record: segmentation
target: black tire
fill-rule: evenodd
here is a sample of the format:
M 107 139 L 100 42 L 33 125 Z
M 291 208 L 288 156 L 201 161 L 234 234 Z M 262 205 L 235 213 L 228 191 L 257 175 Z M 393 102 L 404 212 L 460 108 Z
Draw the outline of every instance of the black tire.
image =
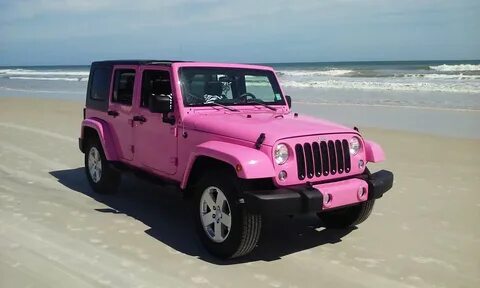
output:
M 98 139 L 89 139 L 85 151 L 85 155 L 84 159 L 85 165 L 85 170 L 87 178 L 91 186 L 96 193 L 103 194 L 112 194 L 117 193 L 120 184 L 121 178 L 121 173 L 111 167 L 110 163 L 106 159 L 102 146 Z M 89 157 L 92 149 L 96 149 L 99 155 L 99 161 L 101 161 L 101 167 L 99 175 L 99 178 L 94 180 L 90 171 L 89 161 Z
M 358 225 L 366 220 L 370 215 L 372 211 L 374 206 L 375 200 L 368 200 L 354 206 L 342 208 L 332 211 L 319 213 L 318 216 L 322 221 L 326 228 L 332 228 L 341 229 L 351 227 Z
M 358 225 L 366 220 L 370 215 L 373 209 L 375 201 L 376 200 L 372 199 L 353 206 L 338 209 L 333 211 L 327 212 L 318 213 L 318 217 L 322 220 L 326 228 L 334 228 L 339 229 L 351 227 Z M 365 168 L 364 174 L 368 177 L 370 177 L 371 173 L 368 168 Z
M 236 184 L 236 177 L 232 176 L 231 172 L 225 169 L 220 169 L 215 171 L 210 171 L 205 174 L 194 187 L 194 207 L 193 211 L 197 233 L 205 247 L 212 255 L 222 259 L 235 258 L 249 254 L 256 246 L 261 234 L 262 219 L 261 215 L 249 213 L 239 202 L 238 194 L 239 192 Z M 229 205 L 231 224 L 228 234 L 222 242 L 215 242 L 207 232 L 203 225 L 201 217 L 202 209 L 202 195 L 207 189 L 212 187 L 219 188 L 225 196 Z

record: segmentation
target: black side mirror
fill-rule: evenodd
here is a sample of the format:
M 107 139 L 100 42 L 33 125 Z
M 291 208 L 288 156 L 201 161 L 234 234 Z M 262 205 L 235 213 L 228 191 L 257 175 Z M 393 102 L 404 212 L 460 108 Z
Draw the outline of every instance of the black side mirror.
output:
M 287 102 L 288 107 L 291 108 L 292 106 L 292 101 L 291 96 L 286 95 L 285 97 Z
M 169 112 L 173 112 L 173 100 L 172 95 L 152 95 L 149 102 L 149 110 L 153 113 L 162 113 L 163 115 L 163 122 L 168 123 L 172 125 L 175 124 L 175 118 L 168 115 Z
M 153 113 L 168 113 L 173 111 L 173 100 L 171 95 L 152 95 L 149 102 L 149 110 Z

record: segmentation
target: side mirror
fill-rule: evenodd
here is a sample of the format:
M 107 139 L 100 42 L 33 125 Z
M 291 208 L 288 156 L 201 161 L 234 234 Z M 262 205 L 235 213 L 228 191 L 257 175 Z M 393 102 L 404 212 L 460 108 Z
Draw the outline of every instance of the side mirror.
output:
M 171 95 L 152 95 L 149 102 L 149 110 L 153 113 L 168 113 L 173 111 L 173 100 Z
M 291 96 L 286 95 L 285 97 L 287 102 L 288 107 L 291 108 L 292 106 L 292 101 Z
M 162 120 L 164 123 L 168 123 L 172 125 L 175 124 L 175 117 L 171 116 L 169 116 L 169 112 L 173 112 L 173 100 L 172 95 L 152 95 L 149 102 L 149 110 L 153 113 L 162 113 L 163 115 Z

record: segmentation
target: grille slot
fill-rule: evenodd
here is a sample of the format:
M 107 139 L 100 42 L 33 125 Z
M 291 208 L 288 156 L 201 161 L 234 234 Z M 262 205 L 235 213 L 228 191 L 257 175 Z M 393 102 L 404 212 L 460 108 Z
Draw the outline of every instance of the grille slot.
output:
M 311 179 L 314 175 L 314 164 L 313 160 L 312 149 L 310 143 L 305 143 L 304 146 L 304 150 L 306 163 L 307 177 Z
M 350 154 L 348 141 L 346 140 L 342 140 L 342 144 L 345 158 L 345 172 L 348 173 L 350 172 L 351 168 Z
M 322 174 L 322 163 L 320 151 L 320 147 L 319 143 L 315 142 L 312 145 L 313 149 L 314 161 L 315 175 L 316 177 L 320 177 Z
M 299 180 L 310 179 L 315 177 L 319 177 L 331 175 L 349 173 L 351 170 L 351 160 L 349 150 L 349 145 L 347 140 L 343 139 L 344 140 L 332 140 L 308 143 L 298 144 L 295 145 L 295 152 L 297 165 L 298 177 Z
M 302 145 L 300 144 L 296 144 L 295 147 L 295 151 L 297 162 L 298 178 L 301 180 L 305 179 L 305 159 Z

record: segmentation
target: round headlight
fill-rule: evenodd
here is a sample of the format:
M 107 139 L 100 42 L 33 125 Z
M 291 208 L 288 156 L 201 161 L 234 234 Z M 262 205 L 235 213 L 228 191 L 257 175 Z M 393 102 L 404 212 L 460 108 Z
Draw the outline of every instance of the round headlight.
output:
M 359 138 L 354 136 L 354 137 L 350 139 L 349 144 L 349 150 L 351 155 L 356 155 L 359 151 L 361 147 L 361 143 L 359 139 Z
M 288 153 L 288 148 L 285 144 L 281 143 L 281 144 L 276 145 L 274 152 L 274 156 L 275 162 L 279 165 L 281 165 L 285 163 L 288 159 L 289 154 Z

